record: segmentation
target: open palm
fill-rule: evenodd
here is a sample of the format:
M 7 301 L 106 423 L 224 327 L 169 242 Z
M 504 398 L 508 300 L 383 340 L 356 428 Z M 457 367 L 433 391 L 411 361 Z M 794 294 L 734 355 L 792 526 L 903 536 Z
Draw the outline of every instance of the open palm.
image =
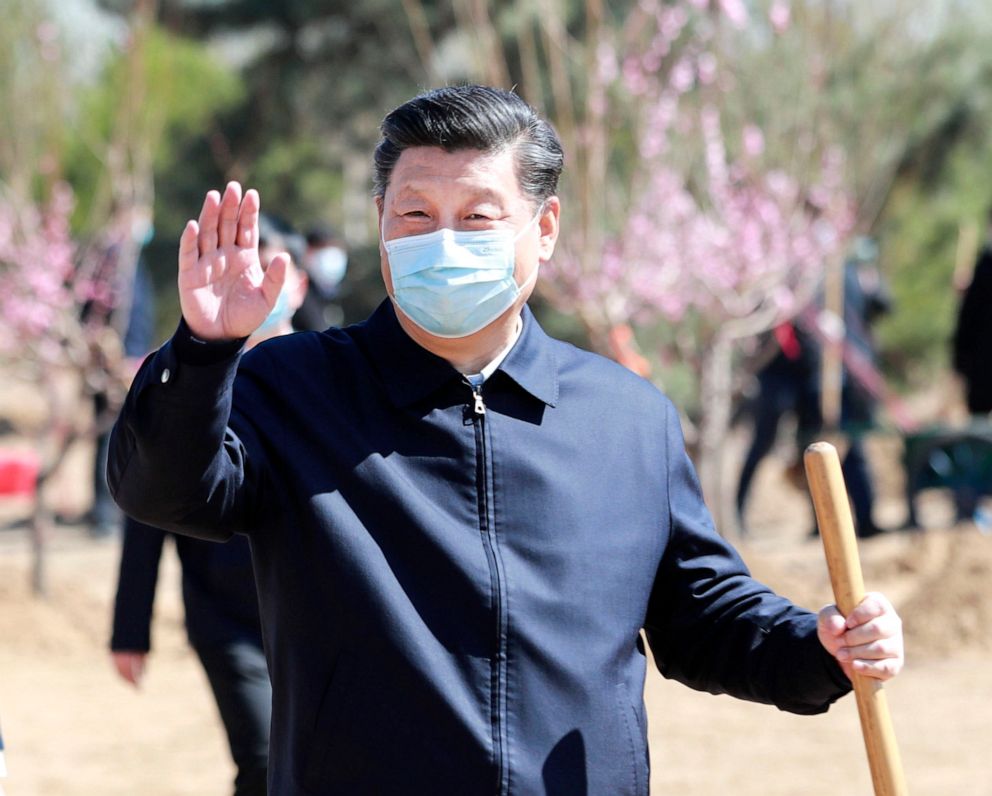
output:
M 277 254 L 267 266 L 260 262 L 258 250 L 258 221 L 260 202 L 256 191 L 248 190 L 242 199 L 242 187 L 235 181 L 227 185 L 222 198 L 218 191 L 208 191 L 198 221 L 188 221 L 180 240 L 178 286 L 183 317 L 193 334 L 202 340 L 228 340 L 247 337 L 261 325 L 275 304 L 285 280 L 288 255 Z

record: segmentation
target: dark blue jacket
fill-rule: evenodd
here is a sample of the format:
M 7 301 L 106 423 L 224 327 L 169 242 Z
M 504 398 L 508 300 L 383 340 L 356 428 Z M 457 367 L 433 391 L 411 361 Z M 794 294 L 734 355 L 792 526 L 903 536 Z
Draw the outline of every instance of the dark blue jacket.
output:
M 271 794 L 553 794 L 617 796 L 648 793 L 647 725 L 642 695 L 646 657 L 639 633 L 643 627 L 662 673 L 697 688 L 732 694 L 802 713 L 820 712 L 849 688 L 843 674 L 815 638 L 815 618 L 753 580 L 736 552 L 714 531 L 683 445 L 676 410 L 653 386 L 610 361 L 549 338 L 527 310 L 520 340 L 484 387 L 481 408 L 461 375 L 406 336 L 387 301 L 366 322 L 349 328 L 279 337 L 250 351 L 238 364 L 237 344 L 199 344 L 184 326 L 140 371 L 114 432 L 109 482 L 125 511 L 162 527 L 218 540 L 243 532 L 251 541 L 274 697 L 270 774 Z

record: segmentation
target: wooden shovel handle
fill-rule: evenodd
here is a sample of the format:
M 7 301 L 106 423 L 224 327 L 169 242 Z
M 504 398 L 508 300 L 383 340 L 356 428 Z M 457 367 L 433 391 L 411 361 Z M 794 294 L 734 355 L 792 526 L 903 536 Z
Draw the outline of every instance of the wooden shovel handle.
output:
M 836 603 L 842 615 L 847 616 L 864 598 L 865 590 L 850 507 L 837 451 L 833 445 L 818 441 L 808 447 L 804 456 L 805 467 Z M 854 674 L 853 683 L 874 789 L 876 796 L 905 796 L 907 792 L 898 748 L 881 680 Z

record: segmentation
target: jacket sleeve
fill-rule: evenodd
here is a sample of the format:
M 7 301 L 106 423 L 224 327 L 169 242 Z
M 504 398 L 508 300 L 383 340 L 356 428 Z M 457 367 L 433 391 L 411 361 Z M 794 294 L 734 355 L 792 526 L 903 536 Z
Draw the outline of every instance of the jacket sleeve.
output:
M 649 602 L 645 631 L 660 673 L 696 689 L 774 705 L 783 710 L 798 713 L 820 713 L 851 688 L 842 670 L 820 643 L 816 634 L 816 615 L 798 607 L 753 579 L 739 555 L 714 529 L 691 464 L 686 454 L 676 411 L 670 404 L 666 423 L 670 522 L 670 539 L 659 568 Z
M 166 533 L 128 518 L 125 522 L 110 646 L 113 651 L 139 651 L 146 652 L 150 650 L 150 630 L 160 559 Z
M 239 436 L 228 428 L 234 383 L 243 341 L 224 343 L 199 343 L 182 322 L 171 340 L 143 362 L 112 432 L 108 462 L 108 482 L 114 498 L 126 514 L 149 525 L 205 539 L 225 542 L 234 532 L 245 532 L 258 493 L 259 473 L 264 468 L 263 455 L 249 427 Z M 247 453 L 255 442 L 252 458 Z

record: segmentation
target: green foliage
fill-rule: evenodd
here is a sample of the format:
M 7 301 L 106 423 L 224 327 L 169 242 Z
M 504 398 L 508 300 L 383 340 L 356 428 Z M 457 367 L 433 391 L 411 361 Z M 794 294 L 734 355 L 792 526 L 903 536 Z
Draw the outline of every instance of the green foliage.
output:
M 316 222 L 334 218 L 338 215 L 337 203 L 343 191 L 342 181 L 339 164 L 331 162 L 316 136 L 274 140 L 247 171 L 246 182 L 258 188 L 269 212 L 289 220 L 300 230 Z
M 67 129 L 66 172 L 78 192 L 77 221 L 83 227 L 93 219 L 92 210 L 101 180 L 106 176 L 107 165 L 104 159 L 116 138 L 133 157 L 136 149 L 147 148 L 157 175 L 164 177 L 175 175 L 182 162 L 183 148 L 191 137 L 200 136 L 213 125 L 217 115 L 241 100 L 244 95 L 243 85 L 236 74 L 216 61 L 204 45 L 152 27 L 138 52 L 141 60 L 136 70 L 129 61 L 130 51 L 119 51 L 110 59 L 99 81 L 83 93 L 78 107 L 76 124 Z
M 2 7 L 3 18 L 0 24 L 0 180 L 9 184 L 23 196 L 39 192 L 40 184 L 57 176 L 62 112 L 66 101 L 63 83 L 63 59 L 55 27 L 45 20 L 43 11 L 34 0 L 7 0 Z
M 933 114 L 935 108 L 944 109 L 937 123 L 931 125 L 926 135 L 919 136 L 905 149 L 894 189 L 875 228 L 882 245 L 882 264 L 892 284 L 895 311 L 880 323 L 878 331 L 886 372 L 896 381 L 911 388 L 932 385 L 936 374 L 947 368 L 959 297 L 953 283 L 957 257 L 964 256 L 966 269 L 971 267 L 976 252 L 958 249 L 969 244 L 967 231 L 984 236 L 992 195 L 992 143 L 986 134 L 992 122 L 992 53 L 985 44 L 991 21 L 988 12 L 983 16 L 960 20 L 934 48 L 941 56 L 933 69 L 920 70 L 921 85 L 932 101 L 925 103 L 926 113 Z
M 988 177 L 992 170 L 992 144 L 983 136 L 968 137 L 963 140 L 942 142 L 947 151 L 940 155 L 941 164 L 928 180 L 920 181 L 918 173 L 908 173 L 903 176 L 885 212 L 879 231 L 884 244 L 882 261 L 892 283 L 895 312 L 879 324 L 879 339 L 887 371 L 899 381 L 917 387 L 933 383 L 934 373 L 947 368 L 958 302 L 952 281 L 961 236 L 969 225 L 984 234 L 992 193 Z M 975 118 L 975 130 L 987 129 L 988 120 Z M 973 252 L 966 252 L 970 268 Z

